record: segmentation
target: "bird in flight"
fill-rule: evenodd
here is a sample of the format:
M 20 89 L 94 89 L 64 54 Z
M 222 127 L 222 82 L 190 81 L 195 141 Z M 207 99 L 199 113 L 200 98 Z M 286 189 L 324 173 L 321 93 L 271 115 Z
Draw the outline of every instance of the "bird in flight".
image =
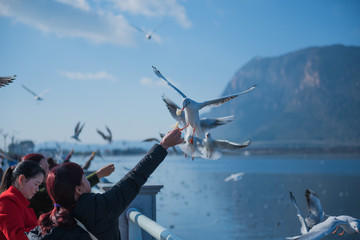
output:
M 347 215 L 336 216 L 332 216 L 326 215 L 322 207 L 320 200 L 315 192 L 306 188 L 305 195 L 307 203 L 308 213 L 306 218 L 304 218 L 299 209 L 296 202 L 294 195 L 290 191 L 290 198 L 293 204 L 297 210 L 297 215 L 301 224 L 301 228 L 300 230 L 302 235 L 293 237 L 289 237 L 286 239 L 304 239 L 308 240 L 312 239 L 316 240 L 321 238 L 330 233 L 335 234 L 340 226 L 343 230 L 343 232 L 338 234 L 338 235 L 342 236 L 345 232 L 352 235 L 355 234 L 359 234 L 360 220 Z
M 37 94 L 28 88 L 24 85 L 22 85 L 25 90 L 26 90 L 33 95 L 35 100 L 38 102 L 44 99 L 43 98 L 42 96 L 48 91 L 50 90 L 48 89 L 45 90 L 39 94 Z
M 148 32 L 137 26 L 132 24 L 130 24 L 133 28 L 140 32 L 144 34 L 146 39 L 150 40 L 151 39 L 153 34 L 163 26 L 163 24 L 159 25 L 158 27 L 153 30 Z
M 10 76 L 0 77 L 0 88 L 5 86 L 9 84 L 10 83 L 11 83 L 15 80 L 16 76 L 17 75 L 14 75 Z
M 186 134 L 190 134 L 192 129 L 192 134 L 188 141 L 193 144 L 193 137 L 196 136 L 201 139 L 205 139 L 205 133 L 201 127 L 200 123 L 199 110 L 205 107 L 214 107 L 219 106 L 225 103 L 238 96 L 249 92 L 253 90 L 257 85 L 254 85 L 248 89 L 239 93 L 210 100 L 202 102 L 197 102 L 188 97 L 182 92 L 172 84 L 161 74 L 159 70 L 152 66 L 154 72 L 158 77 L 162 79 L 171 87 L 180 94 L 183 99 L 182 104 L 182 109 L 177 109 L 176 114 L 180 116 L 185 109 L 185 115 L 186 127 L 190 129 Z
M 212 138 L 210 133 L 208 132 L 207 131 L 205 139 L 203 140 L 202 157 L 208 159 L 212 159 L 214 160 L 219 158 L 222 156 L 221 151 L 224 150 L 230 150 L 232 151 L 244 148 L 250 145 L 250 140 L 248 140 L 242 143 L 236 143 L 225 140 L 216 140 Z
M 80 141 L 79 136 L 85 124 L 85 121 L 80 127 L 80 120 L 76 125 L 74 131 L 74 135 L 70 138 L 73 138 L 77 141 L 81 142 L 81 139 Z
M 106 135 L 101 131 L 97 129 L 97 132 L 102 136 L 104 140 L 108 141 L 109 145 L 112 141 L 112 134 L 110 130 L 107 126 L 105 126 L 108 133 L 108 135 Z
M 230 122 L 234 120 L 234 116 L 232 115 L 230 116 L 223 117 L 211 119 L 212 118 L 201 118 L 200 121 L 200 125 L 203 131 L 206 132 L 211 129 L 225 124 Z M 177 109 L 180 109 L 178 105 L 164 95 L 163 94 L 162 98 L 166 105 L 172 117 L 184 127 L 186 126 L 185 112 L 181 112 L 178 116 L 178 114 L 176 114 Z

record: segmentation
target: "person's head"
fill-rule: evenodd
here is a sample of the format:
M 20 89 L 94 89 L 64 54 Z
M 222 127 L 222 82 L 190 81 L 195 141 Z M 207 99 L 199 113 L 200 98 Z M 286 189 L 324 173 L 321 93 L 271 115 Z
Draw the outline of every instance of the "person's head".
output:
M 45 179 L 46 181 L 46 177 L 49 171 L 49 166 L 47 160 L 43 155 L 35 153 L 25 155 L 22 159 L 22 161 L 32 161 L 38 164 L 46 173 L 44 181 Z
M 49 171 L 51 171 L 54 167 L 58 165 L 56 161 L 56 159 L 55 161 L 52 157 L 48 157 L 47 160 L 48 165 L 49 167 Z
M 83 170 L 78 164 L 71 162 L 67 162 L 56 167 L 48 174 L 47 183 L 47 188 L 48 192 L 54 203 L 55 203 L 65 208 L 71 208 L 82 194 L 91 192 L 91 188 L 89 183 L 87 179 L 85 178 Z
M 72 226 L 76 223 L 71 213 L 72 209 L 76 206 L 76 203 L 82 194 L 91 192 L 90 182 L 85 178 L 83 170 L 78 164 L 71 162 L 67 162 L 53 168 L 49 173 L 47 179 L 47 190 L 49 195 L 54 203 L 54 209 L 50 212 L 46 214 L 41 215 L 39 219 L 42 229 L 43 233 L 48 232 L 51 228 L 54 222 L 58 225 L 60 225 L 65 228 Z
M 12 166 L 7 169 L 3 176 L 0 188 L 0 193 L 4 192 L 11 186 L 16 187 L 27 199 L 31 199 L 39 189 L 39 185 L 43 182 L 44 177 L 46 173 L 37 163 L 30 161 L 19 162 L 16 166 Z

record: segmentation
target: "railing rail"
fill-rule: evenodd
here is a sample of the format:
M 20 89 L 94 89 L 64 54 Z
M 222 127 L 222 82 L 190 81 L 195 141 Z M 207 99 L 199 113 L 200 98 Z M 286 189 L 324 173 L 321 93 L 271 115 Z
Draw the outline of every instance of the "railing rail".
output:
M 183 240 L 182 238 L 174 234 L 170 231 L 160 225 L 156 222 L 144 215 L 135 208 L 129 208 L 126 213 L 127 218 L 133 222 L 153 237 L 158 240 Z

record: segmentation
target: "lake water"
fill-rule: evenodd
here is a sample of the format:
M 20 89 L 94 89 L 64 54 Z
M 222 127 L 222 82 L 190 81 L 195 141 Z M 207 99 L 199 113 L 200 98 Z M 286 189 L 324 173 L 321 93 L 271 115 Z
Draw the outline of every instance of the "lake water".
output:
M 200 159 L 192 160 L 181 155 L 169 155 L 147 182 L 165 185 L 157 195 L 157 222 L 166 228 L 185 239 L 241 239 L 248 240 L 263 239 L 276 240 L 300 234 L 300 223 L 296 214 L 296 210 L 289 199 L 289 192 L 292 191 L 303 214 L 306 215 L 307 211 L 304 193 L 307 188 L 311 189 L 317 193 L 322 203 L 325 213 L 331 215 L 350 215 L 360 219 L 360 155 L 315 155 L 301 156 L 297 155 L 265 156 L 224 156 L 216 161 Z M 116 170 L 108 179 L 113 182 L 117 181 L 128 172 L 125 168 L 132 168 L 143 156 L 120 156 L 114 157 L 95 158 L 90 169 L 96 170 L 105 165 L 111 163 L 115 164 Z M 235 173 L 242 173 L 241 179 L 237 181 L 225 181 L 226 178 Z M 345 234 L 341 239 L 353 239 L 360 240 L 360 235 L 352 236 Z M 73 162 L 82 163 L 87 159 L 73 157 Z M 331 235 L 322 239 L 340 239 L 338 235 Z

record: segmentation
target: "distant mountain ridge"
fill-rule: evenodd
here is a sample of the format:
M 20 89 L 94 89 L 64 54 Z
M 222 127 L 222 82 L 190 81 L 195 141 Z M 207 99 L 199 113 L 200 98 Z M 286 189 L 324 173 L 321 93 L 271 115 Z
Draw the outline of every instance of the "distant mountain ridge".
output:
M 234 115 L 235 119 L 232 123 L 219 127 L 211 132 L 217 138 L 240 142 L 250 138 L 254 143 L 263 142 L 284 144 L 291 143 L 308 143 L 315 142 L 325 144 L 329 143 L 359 144 L 360 132 L 360 47 L 354 46 L 333 45 L 324 47 L 312 47 L 300 50 L 276 57 L 258 58 L 253 59 L 238 70 L 226 87 L 221 96 L 237 93 L 257 83 L 256 89 L 208 112 L 203 117 L 216 117 Z

